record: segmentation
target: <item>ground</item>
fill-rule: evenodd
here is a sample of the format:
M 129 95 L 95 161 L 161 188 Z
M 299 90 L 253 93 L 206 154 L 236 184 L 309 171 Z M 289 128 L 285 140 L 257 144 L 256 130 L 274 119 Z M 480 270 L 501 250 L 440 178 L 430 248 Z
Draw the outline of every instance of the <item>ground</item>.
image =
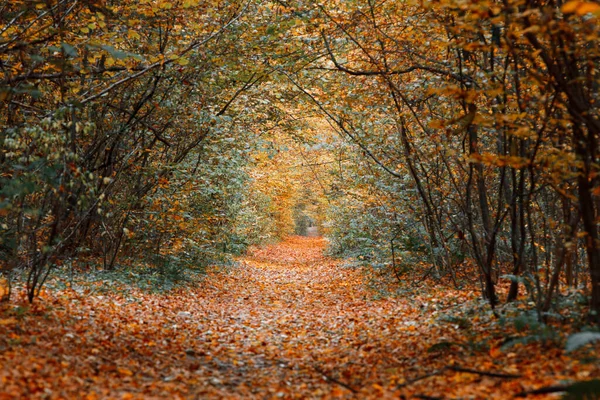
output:
M 161 294 L 134 291 L 99 293 L 90 289 L 47 290 L 33 307 L 13 303 L 0 313 L 0 399 L 27 398 L 119 398 L 416 398 L 511 398 L 517 393 L 569 380 L 583 380 L 600 375 L 598 365 L 580 363 L 554 343 L 534 343 L 501 349 L 504 337 L 499 334 L 483 337 L 493 324 L 493 316 L 466 321 L 459 319 L 440 322 L 445 312 L 468 303 L 479 304 L 475 292 L 447 290 L 439 293 L 425 287 L 407 296 L 382 295 L 371 288 L 369 274 L 323 255 L 325 239 L 293 237 L 282 243 L 254 250 L 227 271 L 215 270 L 196 286 Z

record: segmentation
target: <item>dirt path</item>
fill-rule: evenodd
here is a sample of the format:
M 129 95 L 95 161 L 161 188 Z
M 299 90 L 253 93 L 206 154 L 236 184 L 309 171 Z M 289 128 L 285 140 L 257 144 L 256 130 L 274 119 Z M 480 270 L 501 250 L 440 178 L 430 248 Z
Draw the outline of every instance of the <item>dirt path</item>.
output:
M 360 271 L 340 268 L 337 262 L 322 256 L 324 241 L 318 238 L 304 238 L 296 237 L 276 246 L 267 247 L 254 252 L 231 274 L 220 281 L 213 301 L 202 305 L 202 312 L 220 321 L 218 331 L 204 334 L 216 348 L 200 341 L 198 349 L 206 356 L 216 355 L 220 369 L 212 372 L 222 395 L 246 395 L 250 392 L 258 396 L 315 397 L 349 395 L 362 388 L 366 379 L 364 365 L 375 366 L 381 362 L 379 353 L 374 360 L 376 337 L 381 337 L 382 330 L 388 330 L 392 316 L 400 306 L 399 302 L 367 300 L 373 295 L 363 287 L 363 280 Z M 393 357 L 394 349 L 381 350 Z
M 245 382 L 259 393 L 269 392 L 285 396 L 314 397 L 348 394 L 360 390 L 371 377 L 365 376 L 364 366 L 375 367 L 383 361 L 382 356 L 394 359 L 394 348 L 375 348 L 383 332 L 391 333 L 393 317 L 402 306 L 398 301 L 371 301 L 372 294 L 363 288 L 363 279 L 358 270 L 340 268 L 338 262 L 322 257 L 323 239 L 294 238 L 284 243 L 256 251 L 243 262 L 243 266 L 223 282 L 224 294 L 206 310 L 217 315 L 220 311 L 230 322 L 229 327 L 236 331 L 237 338 L 232 345 L 234 354 L 242 344 L 242 352 L 235 355 L 248 368 L 238 370 L 239 375 L 222 376 L 223 384 L 233 390 L 239 382 Z M 219 337 L 227 342 L 229 332 Z
M 471 299 L 474 294 L 446 292 L 439 296 L 423 290 L 419 296 L 377 299 L 377 293 L 367 289 L 367 281 L 360 270 L 341 267 L 340 262 L 323 257 L 323 239 L 294 237 L 281 244 L 256 250 L 228 272 L 212 272 L 198 287 L 160 295 L 132 291 L 119 295 L 112 293 L 100 295 L 89 289 L 47 291 L 34 308 L 5 310 L 0 315 L 0 399 L 27 398 L 119 398 L 387 398 L 412 397 L 416 393 L 443 398 L 507 398 L 524 389 L 556 382 L 568 368 L 570 378 L 591 372 L 563 357 L 560 349 L 534 349 L 544 358 L 530 359 L 527 350 L 501 354 L 495 348 L 502 338 L 487 341 L 488 348 L 476 351 L 453 345 L 434 352 L 427 351 L 435 342 L 466 343 L 479 337 L 477 331 L 465 330 L 456 324 L 439 323 L 439 311 Z M 448 366 L 462 366 L 522 376 L 518 379 L 499 378 L 450 369 L 435 373 Z M 483 318 L 477 322 L 481 333 L 488 326 Z

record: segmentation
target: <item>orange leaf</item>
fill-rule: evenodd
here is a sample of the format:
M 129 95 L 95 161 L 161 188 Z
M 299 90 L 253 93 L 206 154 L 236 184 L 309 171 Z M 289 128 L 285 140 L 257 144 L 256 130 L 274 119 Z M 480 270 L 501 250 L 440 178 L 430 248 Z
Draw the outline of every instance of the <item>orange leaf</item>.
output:
M 562 6 L 561 11 L 565 14 L 570 14 L 575 13 L 581 16 L 590 13 L 600 13 L 600 5 L 596 3 L 592 2 L 574 1 L 569 1 Z
M 118 369 L 117 369 L 120 374 L 126 376 L 132 376 L 133 374 L 134 373 L 130 370 L 126 368 L 119 367 Z
M 497 348 L 494 348 L 490 349 L 490 356 L 493 358 L 497 358 L 501 356 L 502 354 L 502 353 L 501 349 L 496 347 Z
M 579 7 L 580 3 L 579 1 L 569 1 L 562 6 L 561 10 L 563 13 L 568 14 L 576 12 L 577 8 Z
M 0 319 L 0 326 L 4 325 L 8 325 L 16 323 L 18 321 L 15 318 L 11 317 L 12 318 Z
M 600 5 L 596 3 L 588 2 L 583 2 L 585 3 L 581 3 L 579 7 L 577 8 L 576 13 L 581 16 L 590 13 L 596 13 L 600 12 Z

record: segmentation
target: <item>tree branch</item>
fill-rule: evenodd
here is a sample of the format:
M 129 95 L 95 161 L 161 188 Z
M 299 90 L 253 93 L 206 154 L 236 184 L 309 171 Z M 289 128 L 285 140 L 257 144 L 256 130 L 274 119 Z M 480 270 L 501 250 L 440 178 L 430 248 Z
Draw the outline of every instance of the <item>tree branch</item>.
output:
M 416 64 L 403 69 L 384 71 L 374 71 L 356 70 L 345 67 L 338 62 L 330 47 L 330 45 L 323 31 L 321 33 L 327 52 L 336 69 L 326 68 L 318 68 L 321 69 L 333 71 L 338 70 L 353 76 L 380 76 L 401 75 L 411 73 L 411 72 L 421 70 L 441 75 L 450 77 L 459 82 L 464 82 L 466 78 L 449 71 L 424 65 Z

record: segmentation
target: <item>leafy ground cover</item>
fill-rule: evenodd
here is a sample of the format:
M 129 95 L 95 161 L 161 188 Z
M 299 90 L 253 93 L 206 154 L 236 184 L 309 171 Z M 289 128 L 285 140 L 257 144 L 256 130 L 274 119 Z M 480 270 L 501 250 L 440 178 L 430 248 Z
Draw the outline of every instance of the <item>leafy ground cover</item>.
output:
M 0 313 L 0 399 L 29 398 L 360 398 L 511 398 L 520 393 L 600 377 L 595 349 L 587 345 L 569 354 L 564 349 L 564 333 L 546 334 L 519 313 L 511 320 L 509 308 L 500 319 L 485 310 L 485 303 L 477 299 L 476 292 L 423 287 L 409 296 L 381 296 L 368 287 L 370 278 L 363 269 L 343 267 L 343 262 L 323 256 L 325 239 L 293 237 L 280 244 L 257 248 L 227 271 L 211 271 L 194 287 L 181 287 L 162 294 L 131 289 L 124 291 L 98 291 L 98 282 L 61 289 L 49 287 L 31 307 L 20 301 L 6 306 Z

